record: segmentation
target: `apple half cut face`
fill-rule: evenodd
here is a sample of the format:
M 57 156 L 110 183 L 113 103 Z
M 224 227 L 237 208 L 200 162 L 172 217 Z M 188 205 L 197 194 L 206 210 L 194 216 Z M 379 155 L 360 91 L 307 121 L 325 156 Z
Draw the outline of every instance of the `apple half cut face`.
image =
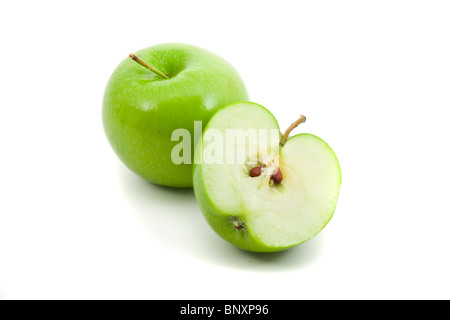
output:
M 195 196 L 207 221 L 216 233 L 229 242 L 243 249 L 256 252 L 270 252 L 284 250 L 310 239 L 320 232 L 330 220 L 334 213 L 340 189 L 341 179 L 340 167 L 336 156 L 331 148 L 322 139 L 310 134 L 298 134 L 290 138 L 281 147 L 280 143 L 281 135 L 278 123 L 272 114 L 266 109 L 258 104 L 247 102 L 240 102 L 221 109 L 210 120 L 196 149 L 193 175 Z

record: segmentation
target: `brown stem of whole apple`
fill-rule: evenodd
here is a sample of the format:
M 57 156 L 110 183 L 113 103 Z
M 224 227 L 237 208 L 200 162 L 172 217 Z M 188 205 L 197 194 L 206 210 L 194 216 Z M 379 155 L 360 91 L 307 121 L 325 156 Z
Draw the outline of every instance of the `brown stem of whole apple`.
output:
M 295 128 L 302 123 L 303 123 L 306 121 L 306 117 L 302 115 L 301 114 L 299 119 L 298 119 L 289 126 L 285 132 L 280 140 L 280 146 L 284 146 L 284 145 L 286 142 L 291 131 Z
M 169 79 L 168 75 L 156 69 L 139 58 L 135 55 L 131 53 L 129 56 L 131 59 L 135 61 L 139 64 L 143 66 L 164 79 Z

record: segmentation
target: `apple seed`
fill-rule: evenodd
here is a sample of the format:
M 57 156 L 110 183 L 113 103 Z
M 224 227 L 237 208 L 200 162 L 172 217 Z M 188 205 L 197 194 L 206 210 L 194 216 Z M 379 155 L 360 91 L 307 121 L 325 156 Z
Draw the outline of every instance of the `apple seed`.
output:
M 275 172 L 272 174 L 271 178 L 275 184 L 279 184 L 281 183 L 283 178 L 281 170 L 278 167 Z
M 261 166 L 256 166 L 258 167 L 253 167 L 255 168 L 251 169 L 250 174 L 251 177 L 257 177 L 261 175 Z

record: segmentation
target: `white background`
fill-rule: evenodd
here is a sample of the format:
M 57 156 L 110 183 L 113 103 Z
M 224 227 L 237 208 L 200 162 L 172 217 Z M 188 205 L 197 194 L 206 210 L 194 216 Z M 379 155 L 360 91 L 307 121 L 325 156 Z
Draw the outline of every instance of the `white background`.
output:
M 7 299 L 359 299 L 450 299 L 450 208 L 450 150 L 450 6 L 449 1 L 132 1 L 2 1 L 0 5 L 0 113 L 0 298 Z M 291 250 L 277 254 L 253 254 L 236 249 L 214 234 L 205 222 L 191 190 L 174 190 L 148 184 L 126 169 L 113 152 L 104 135 L 100 114 L 105 84 L 117 64 L 131 52 L 163 42 L 184 42 L 206 48 L 230 61 L 244 78 L 251 100 L 270 108 L 284 129 L 302 112 L 309 120 L 295 131 L 319 135 L 333 147 L 341 163 L 343 180 L 340 198 L 332 221 L 317 237 Z

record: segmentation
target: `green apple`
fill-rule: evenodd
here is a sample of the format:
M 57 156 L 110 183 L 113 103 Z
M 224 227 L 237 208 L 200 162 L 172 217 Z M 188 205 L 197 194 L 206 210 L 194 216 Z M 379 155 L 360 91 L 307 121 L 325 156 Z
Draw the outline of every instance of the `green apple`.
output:
M 189 153 L 188 158 L 193 159 L 194 139 L 194 121 L 202 121 L 204 126 L 214 113 L 224 106 L 236 102 L 248 99 L 247 92 L 239 75 L 233 67 L 219 56 L 198 47 L 184 44 L 161 44 L 144 49 L 122 61 L 112 74 L 106 88 L 103 104 L 103 122 L 106 135 L 113 149 L 126 166 L 138 175 L 151 182 L 162 185 L 174 187 L 192 187 L 192 161 L 186 161 L 180 164 L 173 163 L 171 153 L 180 140 L 174 140 L 172 134 L 177 129 L 186 129 L 190 135 L 189 147 L 181 152 Z
M 269 252 L 285 250 L 312 238 L 327 225 L 334 213 L 340 189 L 341 179 L 340 167 L 335 153 L 323 140 L 311 134 L 298 134 L 288 139 L 289 133 L 299 124 L 307 120 L 303 116 L 293 123 L 282 136 L 276 118 L 267 110 L 258 104 L 247 102 L 240 102 L 228 106 L 220 110 L 213 116 L 203 132 L 202 139 L 195 150 L 195 161 L 193 174 L 195 195 L 206 220 L 216 233 L 229 242 L 243 249 L 256 252 Z

